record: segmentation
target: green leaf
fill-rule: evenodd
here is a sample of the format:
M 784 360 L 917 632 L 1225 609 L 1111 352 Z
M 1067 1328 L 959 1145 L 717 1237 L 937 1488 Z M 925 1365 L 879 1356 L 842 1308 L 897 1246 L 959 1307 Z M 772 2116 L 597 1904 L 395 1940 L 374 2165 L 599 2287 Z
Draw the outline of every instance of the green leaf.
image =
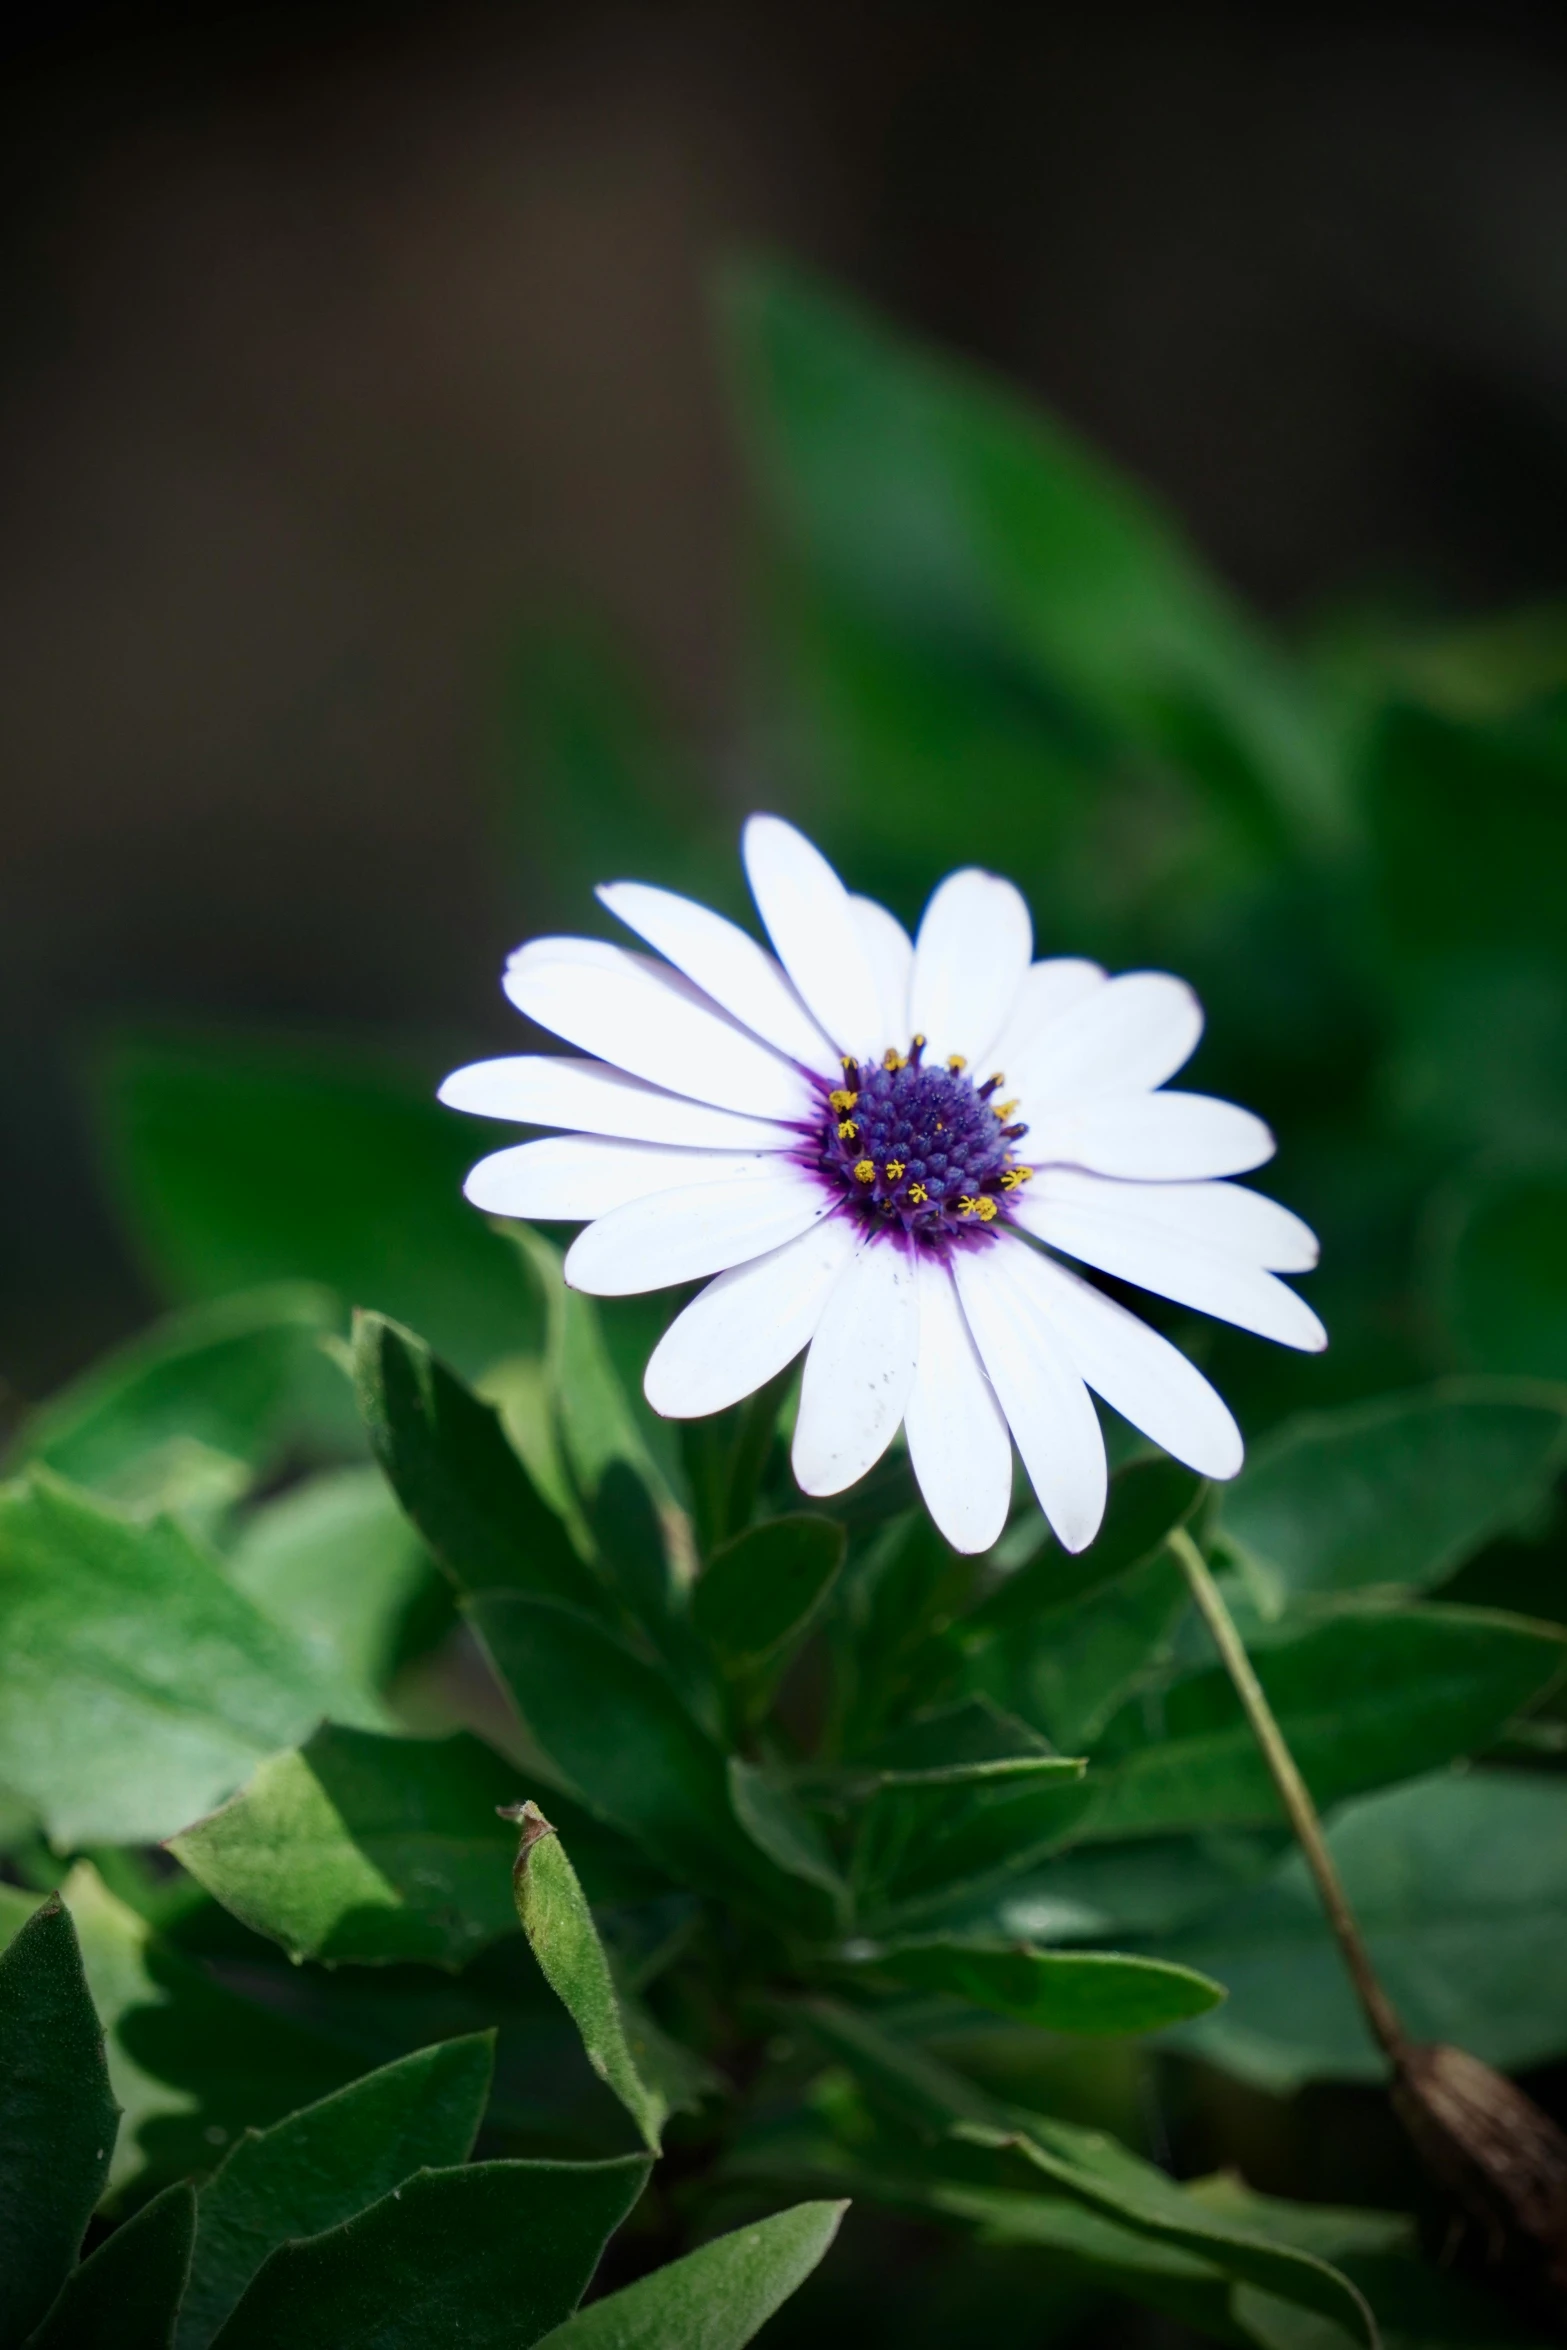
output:
M 836 2235 L 846 2202 L 808 2202 L 720 2237 L 621 2290 L 592 2303 L 547 2337 L 545 2350 L 740 2350 L 817 2267 Z
M 1056 696 L 1063 691 L 1114 738 L 1186 763 L 1197 748 L 1199 781 L 1217 765 L 1267 837 L 1340 835 L 1344 814 L 1323 716 L 1150 502 L 1073 441 L 1063 428 L 983 380 L 926 356 L 792 271 L 753 264 L 731 280 L 724 314 L 759 492 L 784 544 L 847 605 L 877 614 L 915 645 L 965 648 Z
M 176 1314 L 115 1352 L 29 1417 L 13 1454 L 16 1461 L 42 1463 L 62 1477 L 131 1508 L 187 1508 L 207 1516 L 231 1502 L 297 1438 L 320 1433 L 324 1421 L 331 1426 L 331 1391 L 344 1383 L 318 1342 L 339 1321 L 341 1310 L 329 1292 L 295 1282 Z M 340 1436 L 352 1437 L 351 1422 L 341 1406 L 334 1416 Z
M 496 1809 L 516 1796 L 516 1770 L 469 1735 L 434 1741 L 387 1737 L 336 1727 L 323 1730 L 302 1750 L 270 1757 L 227 1804 L 170 1841 L 170 1848 L 194 1878 L 253 1930 L 281 1943 L 293 1958 L 365 1963 L 420 1962 L 459 1968 L 486 1945 L 515 1931 L 508 1880 L 513 1845 Z
M 484 1125 L 440 1108 L 430 1082 L 418 1082 L 364 1053 L 336 1058 L 308 1047 L 267 1045 L 229 1035 L 218 1039 L 127 1039 L 111 1051 L 100 1074 L 99 1105 L 106 1151 L 121 1208 L 158 1276 L 175 1296 L 213 1297 L 288 1278 L 321 1282 L 348 1303 L 395 1316 L 422 1331 L 466 1373 L 531 1341 L 539 1328 L 536 1302 L 514 1252 L 463 1200 L 460 1185 L 467 1166 L 491 1144 Z
M 1462 1354 L 1480 1368 L 1556 1381 L 1567 1379 L 1567 1173 L 1549 1167 L 1538 1171 L 1477 1178 L 1461 1187 L 1444 1222 L 1435 1272 L 1439 1301 Z
M 839 1666 L 835 1708 L 841 1743 L 853 1753 L 872 1747 L 894 1721 L 947 1695 L 961 1676 L 956 1655 L 937 1635 L 967 1603 L 975 1577 L 975 1561 L 950 1549 L 924 1510 L 911 1510 L 880 1527 L 855 1564 L 834 1611 L 833 1633 Z
M 665 1676 L 605 1629 L 567 1608 L 504 1594 L 488 1594 L 472 1602 L 472 1618 L 534 1737 L 563 1782 L 601 1819 L 633 1839 L 674 1877 L 718 1898 L 774 1916 L 814 1916 L 826 1906 L 810 1900 L 806 1888 L 771 1864 L 732 1815 L 724 1752 L 695 1721 Z
M 224 1563 L 230 1580 L 266 1614 L 287 1628 L 339 1692 L 333 1715 L 371 1728 L 385 1721 L 377 1693 L 399 1660 L 400 1645 L 410 1624 L 440 1623 L 439 1606 L 451 1607 L 445 1585 L 436 1578 L 430 1556 L 376 1467 L 349 1467 L 310 1478 L 249 1514 Z M 349 1711 L 350 1692 L 364 1692 L 360 1708 Z
M 1187 1967 L 1117 1953 L 1054 1951 L 998 1944 L 987 1947 L 974 1942 L 929 1940 L 898 1945 L 877 1953 L 874 1963 L 914 1989 L 965 1998 L 979 2006 L 1030 2025 L 1060 2033 L 1107 2035 L 1146 2033 L 1205 2013 L 1224 1999 L 1223 1986 Z
M 1567 1985 L 1559 1959 L 1567 1934 L 1567 1782 L 1544 1774 L 1488 1770 L 1428 1778 L 1351 1804 L 1329 1827 L 1329 1841 L 1378 1971 L 1413 2038 L 1454 2043 L 1509 2072 L 1567 2054 Z M 1383 2073 L 1302 1865 L 1292 1854 L 1264 1881 L 1155 1945 L 1162 1955 L 1217 1973 L 1230 1991 L 1225 2010 L 1183 2029 L 1183 2039 L 1228 2070 L 1280 2092 L 1316 2076 L 1374 2080 Z
M 530 1271 L 543 1305 L 545 1320 L 544 1366 L 567 1466 L 578 1492 L 591 1503 L 612 1464 L 623 1463 L 635 1471 L 667 1508 L 671 1498 L 664 1470 L 675 1449 L 667 1424 L 633 1401 L 611 1358 L 599 1302 L 564 1283 L 561 1252 L 528 1225 L 514 1223 L 507 1231 Z
M 1203 1480 L 1174 1461 L 1161 1457 L 1133 1461 L 1117 1471 L 1110 1483 L 1104 1521 L 1093 1543 L 1080 1554 L 1064 1553 L 1051 1536 L 1036 1557 L 1007 1577 L 954 1627 L 954 1635 L 967 1655 L 978 1658 L 995 1639 L 1027 1633 L 1039 1617 L 1083 1602 L 1159 1554 L 1169 1533 L 1189 1518 L 1205 1490 Z
M 732 1811 L 751 1838 L 779 1867 L 826 1892 L 842 1923 L 849 1909 L 848 1890 L 817 1820 L 781 1777 L 731 1754 L 727 1763 Z
M 599 1582 L 573 1549 L 561 1520 L 541 1500 L 521 1462 L 507 1441 L 494 1408 L 482 1402 L 412 1333 L 373 1313 L 356 1317 L 354 1341 L 356 1385 L 373 1449 L 402 1506 L 461 1591 L 508 1589 L 559 1597 L 593 1608 L 603 1602 Z
M 226 1796 L 264 1754 L 299 1741 L 330 1703 L 333 1692 L 296 1643 L 229 1583 L 215 1560 L 171 1519 L 139 1524 L 37 1470 L 0 1492 L 0 1779 L 33 1802 L 51 1837 L 61 1844 L 155 1842 Z
M 71 2274 L 40 2328 L 30 2337 L 28 2350 L 172 2350 L 176 2321 L 189 2270 L 196 2223 L 196 2196 L 189 2183 L 171 2185 L 122 2225 Z
M 605 2242 L 640 2196 L 650 2166 L 643 2156 L 597 2163 L 497 2162 L 422 2171 L 365 2211 L 332 2230 L 278 2248 L 269 2257 L 214 2341 L 219 2350 L 371 2350 L 422 2350 L 450 2335 L 460 2310 L 464 2350 L 525 2350 L 570 2314 L 594 2272 Z
M 7 2252 L 0 2274 L 0 2345 L 9 2350 L 23 2342 L 50 2305 L 69 2271 L 107 2176 L 120 2114 L 110 2089 L 100 2023 L 87 1987 L 74 1925 L 57 1897 L 51 1896 L 19 1929 L 0 1959 L 0 2235 Z
M 1319 1619 L 1289 1620 L 1251 1643 L 1255 1666 L 1288 1743 L 1320 1807 L 1489 1747 L 1512 1715 L 1542 1694 L 1559 1674 L 1567 1651 L 1560 1629 L 1478 1608 L 1362 1604 Z M 1282 1819 L 1276 1794 L 1225 1673 L 1217 1667 L 1179 1681 L 1164 1695 L 1165 1737 L 1145 1745 L 1139 1707 L 1111 1725 L 1104 1745 L 1108 1770 L 1087 1832 L 1099 1840 Z
M 1070 1751 L 1095 1744 L 1117 1709 L 1163 1661 L 1189 1598 L 1179 1565 L 1163 1550 L 1064 1606 L 1045 1609 L 988 1641 L 972 1655 L 969 1671 L 974 1685 Z
M 513 1876 L 516 1910 L 540 1968 L 575 2022 L 591 2066 L 627 2109 L 649 2149 L 660 2152 L 662 2128 L 671 2111 L 697 2102 L 698 2062 L 670 2043 L 619 1991 L 579 1879 L 553 1826 L 530 1800 L 511 1811 L 521 1828 Z
M 288 2241 L 322 2233 L 367 2207 L 421 2169 L 457 2166 L 468 2159 L 488 2099 L 493 2061 L 493 2034 L 479 2034 L 421 2049 L 260 2132 L 247 2132 L 201 2191 L 199 2236 L 178 2327 L 177 2350 L 205 2350 L 268 2254 Z
M 790 1659 L 818 1619 L 841 1569 L 846 1543 L 844 1528 L 831 1520 L 802 1514 L 773 1520 L 745 1531 L 715 1550 L 692 1593 L 692 1622 L 736 1691 L 745 1716 L 755 1719 L 763 1713 Z
M 1285 1593 L 1335 1593 L 1388 1585 L 1423 1591 L 1441 1583 L 1488 1541 L 1536 1513 L 1567 1460 L 1567 1394 L 1500 1382 L 1453 1381 L 1413 1396 L 1389 1398 L 1295 1421 L 1257 1446 L 1236 1482 L 1222 1489 L 1219 1525 L 1225 1540 Z

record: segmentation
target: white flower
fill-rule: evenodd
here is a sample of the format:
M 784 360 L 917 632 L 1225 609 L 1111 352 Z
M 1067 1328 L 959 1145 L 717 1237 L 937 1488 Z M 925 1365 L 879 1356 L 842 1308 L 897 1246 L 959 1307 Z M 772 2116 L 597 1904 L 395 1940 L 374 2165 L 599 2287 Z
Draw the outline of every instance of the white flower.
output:
M 644 1390 L 659 1414 L 695 1418 L 738 1402 L 807 1350 L 792 1459 L 805 1494 L 835 1495 L 869 1471 L 902 1425 L 921 1494 L 949 1543 L 975 1553 L 997 1540 L 1010 1507 L 1012 1438 L 1050 1525 L 1070 1551 L 1091 1542 L 1104 1512 L 1107 1459 L 1090 1389 L 1179 1460 L 1215 1479 L 1234 1476 L 1244 1448 L 1219 1395 L 1175 1347 L 1058 1260 L 1057 1253 L 1294 1348 L 1324 1346 L 1322 1324 L 1277 1275 L 1313 1266 L 1318 1246 L 1303 1222 L 1275 1202 L 1223 1179 L 1260 1167 L 1274 1147 L 1260 1119 L 1216 1098 L 1161 1090 L 1197 1045 L 1203 1014 L 1189 986 L 1161 972 L 1115 976 L 1073 957 L 1032 961 L 1032 920 L 1015 886 L 973 868 L 950 874 L 928 902 L 915 943 L 881 905 L 849 894 L 824 857 L 789 823 L 759 814 L 744 828 L 744 865 L 777 960 L 726 918 L 664 889 L 616 882 L 597 895 L 655 954 L 579 938 L 535 939 L 509 958 L 504 990 L 521 1012 L 594 1058 L 526 1056 L 480 1062 L 449 1077 L 440 1099 L 460 1110 L 569 1131 L 485 1157 L 464 1187 L 474 1205 L 504 1217 L 585 1222 L 565 1261 L 566 1280 L 586 1292 L 617 1296 L 705 1279 L 650 1356 Z

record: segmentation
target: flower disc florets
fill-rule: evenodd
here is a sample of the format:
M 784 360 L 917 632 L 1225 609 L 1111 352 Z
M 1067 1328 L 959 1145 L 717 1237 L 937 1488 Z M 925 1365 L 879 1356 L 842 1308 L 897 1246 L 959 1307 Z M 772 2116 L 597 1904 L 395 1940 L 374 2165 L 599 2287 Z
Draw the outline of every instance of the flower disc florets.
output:
M 879 1066 L 844 1060 L 842 1084 L 827 1095 L 818 1142 L 809 1163 L 828 1176 L 852 1210 L 874 1229 L 905 1232 L 925 1246 L 944 1251 L 954 1242 L 984 1238 L 1004 1215 L 1012 1195 L 1032 1172 L 1016 1163 L 1015 1146 L 1027 1128 L 1007 1121 L 1014 1104 L 993 1100 L 1005 1081 L 999 1070 L 977 1085 L 960 1057 L 940 1066 L 924 1064 L 924 1038 L 916 1037 L 907 1056 L 890 1049 Z

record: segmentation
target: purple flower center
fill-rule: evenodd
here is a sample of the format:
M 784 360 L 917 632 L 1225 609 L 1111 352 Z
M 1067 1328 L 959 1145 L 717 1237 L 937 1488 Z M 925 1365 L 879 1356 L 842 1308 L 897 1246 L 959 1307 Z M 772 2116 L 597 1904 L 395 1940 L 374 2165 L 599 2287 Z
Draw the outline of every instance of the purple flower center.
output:
M 907 1234 L 923 1244 L 944 1250 L 955 1242 L 981 1240 L 1006 1220 L 1011 1200 L 1033 1171 L 1017 1164 L 1014 1147 L 1028 1129 L 1008 1121 L 1015 1104 L 992 1099 L 1005 1083 L 1000 1071 L 976 1085 L 961 1060 L 934 1066 L 923 1065 L 924 1040 L 917 1037 L 907 1058 L 890 1052 L 881 1066 L 845 1062 L 842 1083 L 824 1096 L 822 1121 L 802 1153 L 813 1170 L 825 1175 L 849 1209 L 876 1229 Z

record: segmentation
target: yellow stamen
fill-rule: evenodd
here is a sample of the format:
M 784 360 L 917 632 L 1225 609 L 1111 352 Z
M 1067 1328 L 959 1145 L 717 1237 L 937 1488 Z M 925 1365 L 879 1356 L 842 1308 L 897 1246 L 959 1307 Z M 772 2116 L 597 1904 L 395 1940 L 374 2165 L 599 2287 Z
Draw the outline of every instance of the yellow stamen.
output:
M 868 1159 L 863 1159 L 855 1165 L 853 1172 L 856 1180 L 863 1184 L 870 1184 L 875 1179 L 875 1168 L 873 1162 Z
M 837 1128 L 838 1139 L 851 1141 L 857 1138 L 858 1129 L 855 1121 L 846 1119 L 840 1123 Z
M 917 1182 L 910 1186 L 908 1197 L 911 1203 L 917 1205 L 927 1203 L 929 1195 L 927 1189 L 923 1184 Z
M 995 1107 L 994 1113 L 1000 1122 L 1004 1124 L 1008 1122 L 1018 1107 L 1018 1101 L 1014 1099 Z
M 888 1179 L 894 1181 L 900 1180 L 905 1172 L 905 1163 L 897 1160 L 889 1160 L 885 1167 L 885 1174 Z
M 997 1204 L 993 1197 L 985 1196 L 977 1201 L 977 1212 L 982 1222 L 987 1223 L 995 1218 L 998 1212 Z
M 889 1047 L 883 1056 L 883 1066 L 890 1073 L 897 1072 L 906 1066 L 906 1056 L 901 1055 L 893 1048 Z
M 957 1204 L 960 1215 L 969 1216 L 976 1212 L 979 1202 L 977 1198 L 969 1195 L 960 1195 Z
M 1035 1171 L 1029 1166 L 1016 1166 L 1005 1169 L 1000 1178 L 1003 1189 L 1013 1189 L 1031 1180 Z
M 989 1088 L 998 1089 L 1005 1081 L 1003 1071 L 997 1070 L 985 1081 Z
M 829 1096 L 829 1108 L 841 1115 L 856 1107 L 857 1093 L 846 1088 L 841 1088 L 833 1091 Z
M 966 1057 L 960 1054 L 949 1055 L 946 1066 L 952 1074 L 959 1074 L 967 1067 Z
M 911 1040 L 913 1046 L 923 1049 L 927 1041 L 925 1036 L 920 1033 L 916 1033 Z

